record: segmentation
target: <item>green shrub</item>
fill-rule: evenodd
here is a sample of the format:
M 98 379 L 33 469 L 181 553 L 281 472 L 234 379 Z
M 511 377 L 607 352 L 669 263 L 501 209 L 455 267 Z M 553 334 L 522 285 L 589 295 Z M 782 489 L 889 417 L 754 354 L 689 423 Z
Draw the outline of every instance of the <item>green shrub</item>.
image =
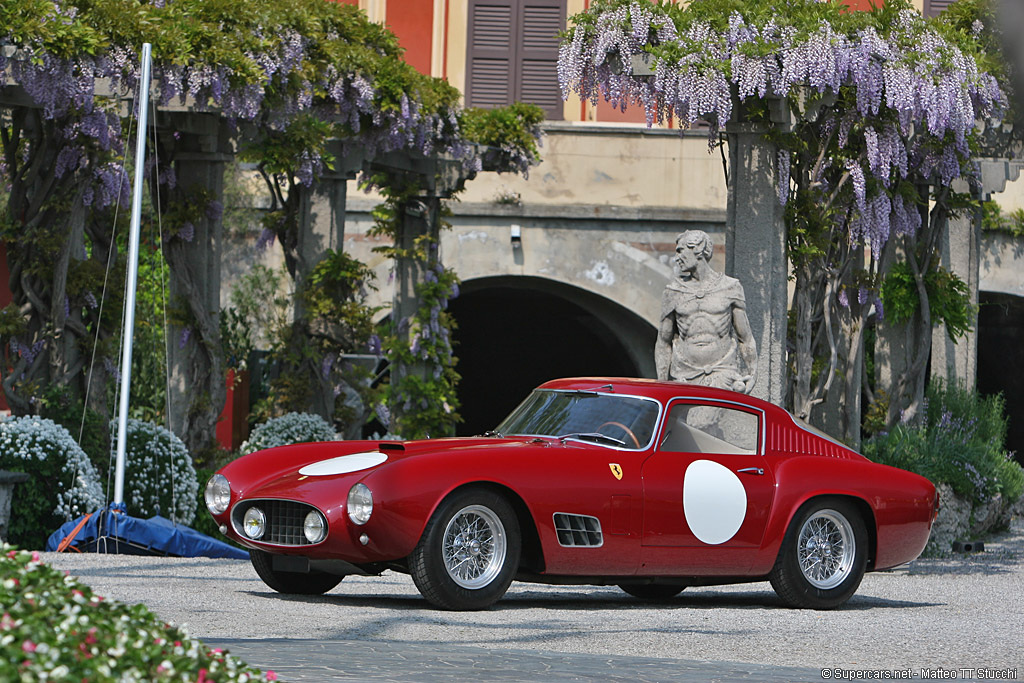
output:
M 0 562 L 0 603 L 4 607 L 0 619 L 0 680 L 32 682 L 45 680 L 105 682 L 182 681 L 216 681 L 220 683 L 277 680 L 273 671 L 264 673 L 229 654 L 208 647 L 198 640 L 190 638 L 184 630 L 164 623 L 143 604 L 129 606 L 94 595 L 90 588 L 41 562 L 38 553 L 15 550 L 6 544 Z
M 924 425 L 899 424 L 891 433 L 879 435 L 864 443 L 863 452 L 870 459 L 921 474 L 935 483 L 948 483 L 958 495 L 977 503 L 985 502 L 999 494 L 1009 503 L 1018 500 L 1024 491 L 1024 471 L 1004 449 L 1007 425 L 1002 396 L 984 397 L 960 387 L 948 387 L 939 380 L 929 386 Z
M 297 443 L 334 440 L 338 437 L 333 426 L 317 414 L 292 412 L 280 417 L 271 419 L 253 429 L 248 440 L 241 445 L 240 450 L 241 454 L 248 454 L 259 450 Z
M 28 473 L 31 477 L 29 481 L 16 485 L 8 531 L 10 541 L 26 547 L 42 548 L 50 534 L 66 521 L 101 508 L 104 504 L 104 496 L 98 475 L 93 465 L 65 428 L 48 419 L 31 416 L 0 419 L 0 469 Z
M 184 443 L 170 431 L 156 424 L 129 418 L 127 425 L 124 495 L 129 515 L 146 519 L 158 513 L 175 522 L 187 525 L 192 523 L 195 515 L 195 502 L 199 486 L 192 459 Z M 111 451 L 116 450 L 117 421 L 112 421 L 110 426 L 111 432 Z

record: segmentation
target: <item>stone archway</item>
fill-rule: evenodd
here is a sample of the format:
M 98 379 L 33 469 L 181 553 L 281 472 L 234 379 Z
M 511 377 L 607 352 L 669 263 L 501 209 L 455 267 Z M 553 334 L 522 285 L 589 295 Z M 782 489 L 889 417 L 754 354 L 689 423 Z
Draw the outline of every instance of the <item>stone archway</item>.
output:
M 978 392 L 986 396 L 1002 392 L 1005 402 L 1005 409 L 1010 421 L 1005 448 L 1015 452 L 1018 462 L 1024 462 L 1024 352 L 1019 341 L 1024 337 L 1024 297 L 1006 293 L 982 291 L 979 295 L 977 384 Z
M 653 351 L 656 330 L 650 323 L 615 302 L 570 285 L 537 277 L 502 276 L 472 279 L 463 283 L 461 296 L 451 302 L 450 310 L 458 326 L 454 333 L 458 372 L 463 376 L 459 386 L 460 412 L 464 420 L 457 430 L 460 435 L 478 434 L 493 428 L 538 384 L 553 378 L 586 375 L 654 377 Z

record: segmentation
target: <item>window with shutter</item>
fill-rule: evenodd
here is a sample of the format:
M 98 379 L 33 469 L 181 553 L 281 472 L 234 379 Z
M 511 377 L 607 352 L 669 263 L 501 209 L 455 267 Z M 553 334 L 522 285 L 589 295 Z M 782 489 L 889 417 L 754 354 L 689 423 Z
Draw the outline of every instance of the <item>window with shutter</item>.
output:
M 924 0 L 924 11 L 923 13 L 925 17 L 935 17 L 951 5 L 956 0 Z
M 506 105 L 518 100 L 541 106 L 549 119 L 562 120 L 562 100 L 557 78 L 558 39 L 555 34 L 564 28 L 565 18 L 564 0 L 469 0 L 469 15 L 466 101 L 468 106 L 490 107 Z

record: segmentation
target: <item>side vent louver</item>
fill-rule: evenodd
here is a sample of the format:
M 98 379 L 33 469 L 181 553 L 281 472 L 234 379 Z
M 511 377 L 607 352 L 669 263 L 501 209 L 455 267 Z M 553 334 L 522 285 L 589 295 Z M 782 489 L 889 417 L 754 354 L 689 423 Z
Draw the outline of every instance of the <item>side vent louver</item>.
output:
M 600 522 L 596 517 L 564 513 L 554 513 L 553 518 L 555 528 L 560 545 L 567 547 L 600 547 L 603 543 L 603 537 Z

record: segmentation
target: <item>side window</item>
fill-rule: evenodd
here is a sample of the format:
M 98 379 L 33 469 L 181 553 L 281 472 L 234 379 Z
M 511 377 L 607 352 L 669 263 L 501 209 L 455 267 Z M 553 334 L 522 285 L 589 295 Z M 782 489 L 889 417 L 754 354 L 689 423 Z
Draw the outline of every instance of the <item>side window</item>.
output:
M 685 403 L 675 403 L 671 408 L 665 424 L 660 451 L 714 454 L 757 454 L 759 425 L 759 415 L 723 406 Z

